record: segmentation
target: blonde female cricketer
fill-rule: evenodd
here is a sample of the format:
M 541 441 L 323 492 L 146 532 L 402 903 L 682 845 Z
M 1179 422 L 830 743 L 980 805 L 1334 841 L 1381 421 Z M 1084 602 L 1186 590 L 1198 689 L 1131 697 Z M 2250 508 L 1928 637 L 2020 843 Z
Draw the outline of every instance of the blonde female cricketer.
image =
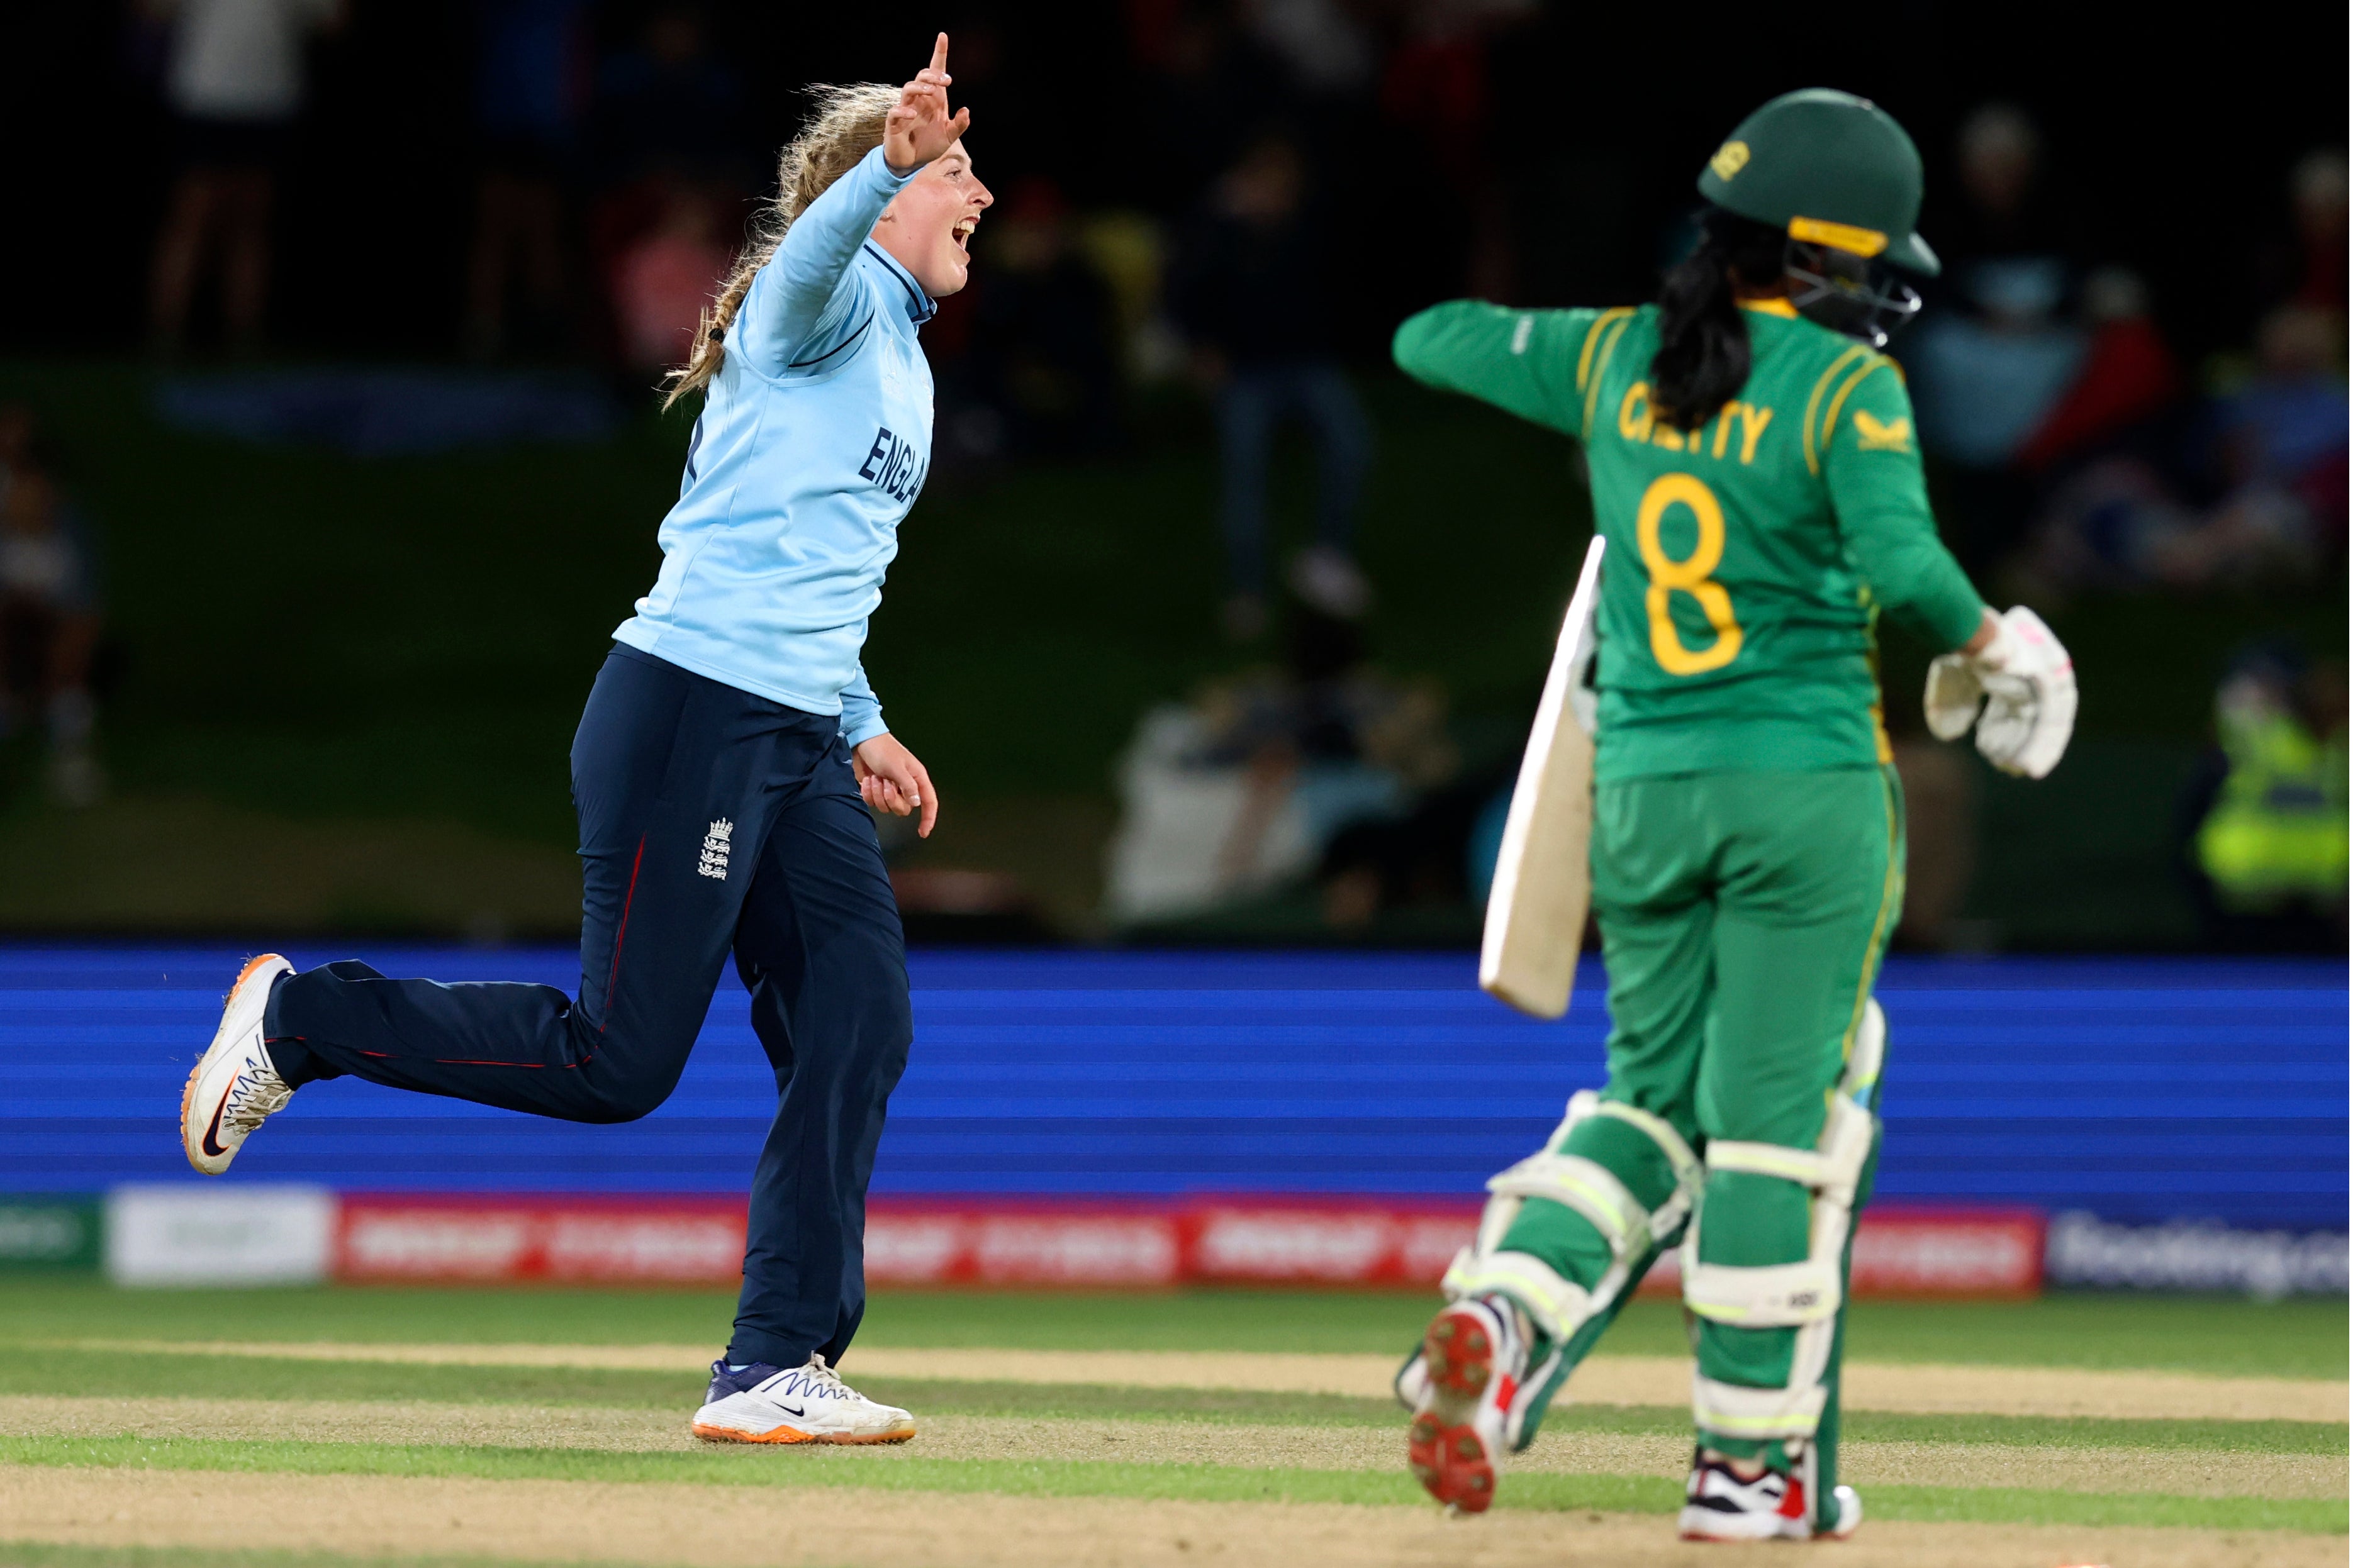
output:
M 781 156 L 780 187 L 765 225 L 705 320 L 671 395 L 702 390 L 679 499 L 659 530 L 664 564 L 596 678 L 571 753 L 585 879 L 581 986 L 576 1000 L 550 986 L 396 981 L 352 961 L 298 973 L 275 954 L 248 963 L 183 1099 L 183 1142 L 197 1171 L 219 1174 L 256 1127 L 305 1082 L 342 1076 L 575 1121 L 619 1123 L 649 1114 L 674 1088 L 732 952 L 780 1095 L 753 1181 L 739 1315 L 692 1430 L 710 1441 L 871 1443 L 912 1437 L 910 1414 L 863 1399 L 832 1371 L 862 1318 L 864 1202 L 889 1096 L 903 1069 L 913 1033 L 901 926 L 868 808 L 915 815 L 928 836 L 941 804 L 924 767 L 888 730 L 860 662 L 869 618 L 929 462 L 934 388 L 917 330 L 967 278 L 969 236 L 991 201 L 961 141 L 970 112 L 948 110 L 945 35 L 926 68 L 902 89 L 866 85 L 818 89 L 815 120 Z
M 1776 99 L 1737 126 L 1700 174 L 1704 241 L 1641 309 L 1523 311 L 1463 301 L 1423 311 L 1398 329 L 1394 354 L 1409 375 L 1489 401 L 1583 443 L 1603 558 L 1591 884 L 1610 985 L 1607 1087 L 1577 1095 L 1542 1151 L 1496 1177 L 1478 1239 L 1448 1273 L 1446 1306 L 1399 1376 L 1399 1395 L 1415 1411 L 1408 1459 L 1434 1497 L 1468 1512 L 1488 1506 L 1504 1457 L 1531 1439 L 1546 1405 L 1663 1247 L 1681 1239 L 1684 1299 L 1695 1322 L 1694 1453 L 1680 1529 L 1697 1539 L 1807 1538 L 1852 1532 L 1861 1500 L 1835 1479 L 1838 1377 L 1852 1219 L 1871 1189 L 1885 1029 L 1871 990 L 1904 890 L 1903 808 L 1881 721 L 1873 647 L 1882 610 L 1938 650 L 1926 699 L 1932 730 L 1951 740 L 1977 723 L 1978 747 L 1997 767 L 2039 778 L 2057 763 L 2073 727 L 2076 686 L 2068 657 L 2031 612 L 1990 613 L 1936 538 L 1901 372 L 1880 350 L 1918 300 L 1887 268 L 1933 275 L 1938 262 L 1914 229 L 1923 191 L 1919 154 L 1897 122 L 1866 100 L 1819 89 Z

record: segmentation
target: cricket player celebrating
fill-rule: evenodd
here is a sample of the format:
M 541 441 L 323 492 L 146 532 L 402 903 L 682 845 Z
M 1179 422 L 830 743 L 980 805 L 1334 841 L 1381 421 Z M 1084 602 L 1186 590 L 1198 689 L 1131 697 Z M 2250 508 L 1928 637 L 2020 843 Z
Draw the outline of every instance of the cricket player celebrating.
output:
M 1938 261 L 1916 232 L 1922 162 L 1903 129 L 1870 101 L 1814 89 L 1774 100 L 1740 124 L 1702 171 L 1703 242 L 1666 277 L 1658 303 L 1635 309 L 1522 311 L 1462 300 L 1423 311 L 1396 333 L 1396 361 L 1419 381 L 1480 397 L 1583 443 L 1601 553 L 1589 879 L 1610 987 L 1607 1087 L 1578 1094 L 1544 1149 L 1495 1178 L 1479 1236 L 1445 1277 L 1449 1301 L 1400 1374 L 1413 1471 L 1438 1500 L 1469 1512 L 1488 1507 L 1504 1456 L 1531 1441 L 1546 1406 L 1663 1247 L 1680 1241 L 1684 1298 L 1694 1325 L 1696 1447 L 1680 1525 L 1685 1537 L 1722 1541 L 1847 1535 L 1862 1505 L 1834 1475 L 1844 1291 L 1852 1223 L 1873 1184 L 1885 1026 L 1871 990 L 1905 890 L 1904 816 L 1874 679 L 1874 625 L 1883 610 L 1940 650 L 1926 693 L 1930 727 L 1949 740 L 1976 721 L 1978 747 L 1998 768 L 2039 778 L 2057 763 L 2071 733 L 2076 698 L 2070 659 L 2031 611 L 1989 612 L 1936 538 L 1902 373 L 1880 349 L 1918 300 L 1888 269 L 1934 276 Z
M 923 765 L 888 731 L 860 665 L 860 647 L 904 519 L 928 470 L 934 387 L 916 330 L 967 278 L 969 236 L 990 201 L 960 140 L 969 111 L 948 111 L 945 35 L 926 68 L 902 89 L 868 85 L 818 89 L 817 115 L 781 157 L 780 189 L 765 227 L 708 313 L 674 392 L 704 391 L 678 499 L 659 531 L 665 562 L 596 679 L 571 753 L 585 879 L 581 989 L 388 979 L 355 962 L 296 973 L 275 954 L 248 963 L 183 1099 L 183 1142 L 197 1171 L 223 1173 L 247 1138 L 304 1082 L 341 1076 L 581 1122 L 624 1122 L 651 1112 L 674 1089 L 730 953 L 751 994 L 753 1025 L 774 1066 L 780 1101 L 753 1181 L 740 1311 L 693 1431 L 717 1441 L 872 1443 L 913 1436 L 909 1413 L 863 1399 L 832 1372 L 862 1318 L 864 1201 L 890 1094 L 903 1070 L 913 1034 L 902 930 L 868 807 L 935 823 L 940 800 Z

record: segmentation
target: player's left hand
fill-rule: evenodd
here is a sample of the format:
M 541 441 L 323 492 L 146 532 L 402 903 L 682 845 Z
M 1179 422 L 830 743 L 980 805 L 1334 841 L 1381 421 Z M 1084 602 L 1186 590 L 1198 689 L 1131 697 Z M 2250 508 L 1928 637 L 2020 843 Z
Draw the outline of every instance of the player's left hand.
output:
M 953 79 L 945 69 L 949 42 L 946 33 L 939 33 L 930 64 L 902 88 L 900 100 L 887 114 L 884 135 L 884 154 L 893 172 L 904 176 L 945 153 L 969 126 L 969 108 L 949 112 L 946 89 Z
M 893 736 L 887 732 L 860 742 L 852 752 L 853 772 L 864 802 L 874 811 L 903 816 L 919 813 L 918 837 L 928 837 L 938 817 L 939 801 L 925 766 Z
M 1978 750 L 1997 768 L 2015 775 L 2042 779 L 2058 764 L 2071 739 L 2079 700 L 2071 657 L 2034 611 L 2019 605 L 1997 617 L 1989 616 L 1987 630 L 1975 650 L 1947 654 L 1932 662 L 1923 700 L 1927 727 L 1940 739 L 1956 740 L 1976 723 Z

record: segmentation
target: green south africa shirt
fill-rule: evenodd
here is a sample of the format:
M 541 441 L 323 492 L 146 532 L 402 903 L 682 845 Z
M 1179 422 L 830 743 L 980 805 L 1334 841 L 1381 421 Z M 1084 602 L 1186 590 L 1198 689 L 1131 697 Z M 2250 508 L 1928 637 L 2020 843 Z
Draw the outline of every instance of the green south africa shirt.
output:
M 1799 317 L 1781 301 L 1747 310 L 1753 369 L 1737 396 L 1689 435 L 1656 419 L 1648 378 L 1658 342 L 1656 307 L 1530 311 L 1459 300 L 1419 312 L 1398 329 L 1393 350 L 1399 367 L 1424 384 L 1470 395 L 1579 440 L 1585 447 L 1597 530 L 1608 540 L 1599 607 L 1600 716 L 1596 776 L 1604 781 L 1696 772 L 1824 769 L 1870 765 L 1888 760 L 1875 669 L 1875 621 L 1883 608 L 1940 652 L 1959 647 L 1978 630 L 1985 606 L 1935 531 L 1904 378 L 1888 356 Z

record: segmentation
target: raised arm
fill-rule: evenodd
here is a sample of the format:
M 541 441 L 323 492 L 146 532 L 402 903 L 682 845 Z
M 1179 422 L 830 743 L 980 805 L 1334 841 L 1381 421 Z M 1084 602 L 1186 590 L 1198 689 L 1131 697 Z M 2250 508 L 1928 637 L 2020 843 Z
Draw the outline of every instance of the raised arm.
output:
M 851 283 L 851 265 L 886 205 L 909 181 L 888 168 L 883 149 L 877 147 L 797 216 L 771 259 L 757 273 L 731 331 L 733 348 L 768 376 L 779 375 L 821 356 L 827 339 L 855 331 L 859 324 L 849 316 L 860 291 Z
M 931 63 L 904 86 L 887 117 L 883 142 L 796 216 L 776 252 L 756 276 L 732 330 L 735 347 L 771 376 L 809 365 L 860 326 L 850 315 L 858 290 L 846 285 L 852 263 L 890 203 L 923 166 L 947 151 L 969 123 L 969 110 L 947 110 L 947 35 L 938 34 Z
M 1596 373 L 1584 351 L 1601 318 L 1625 313 L 1586 310 L 1523 310 L 1468 300 L 1433 306 L 1405 321 L 1394 334 L 1393 355 L 1401 371 L 1426 384 L 1474 396 L 1532 421 L 1573 436 L 1582 434 L 1581 381 Z

